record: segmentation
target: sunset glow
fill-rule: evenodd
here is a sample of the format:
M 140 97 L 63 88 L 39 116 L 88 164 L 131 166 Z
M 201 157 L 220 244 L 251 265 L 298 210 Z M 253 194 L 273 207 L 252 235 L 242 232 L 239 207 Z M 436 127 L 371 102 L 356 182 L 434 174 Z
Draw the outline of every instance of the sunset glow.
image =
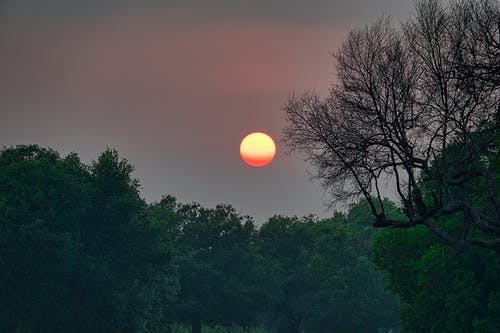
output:
M 276 147 L 274 142 L 271 137 L 264 133 L 259 132 L 255 132 L 248 135 L 241 141 L 240 148 L 240 153 L 242 160 L 246 163 L 251 166 L 258 167 L 264 166 L 270 163 L 274 158 L 276 151 Z

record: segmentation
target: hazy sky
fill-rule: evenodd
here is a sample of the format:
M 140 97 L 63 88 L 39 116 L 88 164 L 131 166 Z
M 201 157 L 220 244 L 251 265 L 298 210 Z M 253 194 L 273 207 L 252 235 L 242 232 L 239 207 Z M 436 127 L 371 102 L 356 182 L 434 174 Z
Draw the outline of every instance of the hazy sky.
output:
M 330 51 L 335 50 L 350 29 L 375 20 L 381 15 L 391 15 L 395 22 L 407 16 L 412 7 L 413 0 L 319 0 L 315 1 L 279 0 L 208 0 L 204 1 L 116 0 L 0 0 L 0 146 L 34 143 L 54 148 L 64 154 L 75 150 L 87 164 L 107 147 L 115 148 L 136 167 L 135 176 L 141 180 L 143 196 L 150 202 L 160 199 L 162 195 L 173 194 L 182 202 L 196 201 L 209 208 L 221 203 L 231 203 L 240 213 L 251 215 L 258 224 L 275 214 L 296 215 L 313 213 L 329 217 L 325 204 L 329 199 L 317 185 L 309 181 L 307 166 L 300 157 L 285 155 L 285 147 L 280 143 L 283 117 L 282 106 L 291 93 L 312 89 L 324 94 L 334 79 Z M 239 144 L 244 135 L 253 131 L 265 131 L 277 141 L 277 156 L 269 166 L 254 168 L 243 163 L 239 156 Z

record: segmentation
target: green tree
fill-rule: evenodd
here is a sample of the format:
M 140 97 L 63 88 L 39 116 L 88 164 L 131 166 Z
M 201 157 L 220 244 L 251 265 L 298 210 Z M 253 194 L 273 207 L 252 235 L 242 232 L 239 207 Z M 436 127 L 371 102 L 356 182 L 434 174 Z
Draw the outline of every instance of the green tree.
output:
M 76 155 L 72 154 L 63 159 L 55 151 L 34 146 L 21 146 L 17 148 L 8 148 L 0 151 L 0 272 L 0 327 L 1 331 L 42 332 L 62 332 L 76 329 L 75 317 L 79 308 L 77 300 L 79 296 L 78 288 L 72 288 L 81 282 L 80 274 L 88 263 L 80 242 L 79 227 L 85 223 L 90 203 L 88 192 L 89 174 Z
M 500 290 L 500 261 L 496 252 L 486 248 L 451 248 L 443 244 L 438 237 L 425 228 L 418 227 L 404 230 L 385 230 L 376 235 L 374 246 L 374 258 L 377 265 L 388 272 L 388 286 L 400 296 L 403 304 L 402 319 L 403 328 L 409 332 L 495 332 L 500 330 L 499 318 Z M 482 214 L 494 209 L 494 204 L 488 198 L 489 185 L 479 179 L 469 182 L 455 191 L 454 196 L 462 200 L 467 200 L 477 213 Z M 465 219 L 463 214 L 455 213 L 435 220 L 447 233 L 458 239 L 471 239 L 475 237 L 484 237 L 483 231 Z M 473 167 L 488 169 L 497 181 L 500 173 L 498 152 L 494 150 L 470 162 Z M 431 197 L 436 187 L 435 182 L 425 179 L 423 198 Z M 447 148 L 449 154 L 460 155 L 463 147 L 458 143 Z M 449 173 L 456 172 L 451 167 Z M 440 156 L 436 162 L 440 163 Z
M 308 258 L 302 253 L 308 244 L 312 243 L 312 236 L 308 224 L 313 222 L 312 218 L 299 219 L 280 216 L 274 216 L 261 226 L 259 233 L 259 245 L 267 256 L 267 261 L 276 263 L 278 270 L 276 271 L 279 284 L 279 292 L 271 310 L 272 325 L 277 327 L 278 331 L 299 332 L 304 320 L 307 316 L 312 301 L 311 297 L 313 285 L 305 273 Z
M 176 262 L 179 268 L 180 292 L 177 300 L 176 317 L 178 321 L 191 325 L 193 333 L 200 333 L 202 324 L 239 325 L 249 326 L 255 323 L 260 308 L 269 294 L 266 279 L 266 264 L 253 247 L 255 231 L 252 221 L 242 218 L 230 205 L 219 205 L 213 209 L 204 208 L 197 204 L 178 204 L 174 197 L 168 196 L 151 206 L 151 213 L 164 223 L 175 240 Z
M 332 218 L 320 220 L 310 216 L 301 219 L 278 216 L 273 217 L 261 227 L 258 234 L 262 245 L 269 257 L 268 261 L 275 261 L 279 264 L 280 292 L 279 297 L 275 302 L 273 312 L 269 315 L 273 318 L 272 323 L 279 331 L 288 332 L 312 331 L 335 332 L 361 331 L 366 332 L 379 330 L 397 326 L 397 303 L 395 297 L 384 290 L 380 274 L 376 272 L 369 259 L 371 238 L 374 232 L 371 228 L 366 227 L 360 230 L 361 218 L 370 214 L 368 203 L 364 202 L 352 207 L 351 213 L 346 216 L 338 212 Z
M 138 194 L 138 182 L 131 177 L 132 168 L 126 160 L 120 159 L 116 151 L 106 150 L 90 167 L 82 164 L 75 153 L 61 159 L 57 152 L 32 145 L 3 149 L 0 153 L 0 272 L 1 293 L 0 298 L 0 327 L 1 331 L 48 332 L 146 331 L 161 328 L 164 315 L 176 291 L 175 274 L 170 256 L 169 239 L 164 237 L 158 224 L 144 218 L 146 205 Z
M 388 287 L 400 296 L 402 303 L 402 328 L 407 332 L 475 332 L 480 333 L 497 332 L 500 328 L 498 319 L 500 315 L 498 304 L 500 304 L 500 261 L 494 252 L 479 248 L 457 253 L 440 242 L 438 238 L 423 227 L 398 230 L 385 230 L 376 235 L 374 247 L 374 257 L 377 265 L 388 272 Z
M 316 310 L 312 322 L 313 327 L 318 331 L 329 328 L 331 332 L 382 332 L 394 329 L 398 326 L 398 314 L 399 304 L 395 296 L 384 288 L 384 282 L 381 274 L 375 268 L 370 259 L 372 240 L 376 231 L 367 223 L 371 213 L 369 205 L 365 200 L 352 206 L 345 215 L 337 213 L 333 218 L 322 220 L 315 226 L 316 237 L 309 267 L 310 275 L 318 287 L 315 303 Z M 394 213 L 388 212 L 392 217 Z M 387 207 L 392 207 L 387 202 Z

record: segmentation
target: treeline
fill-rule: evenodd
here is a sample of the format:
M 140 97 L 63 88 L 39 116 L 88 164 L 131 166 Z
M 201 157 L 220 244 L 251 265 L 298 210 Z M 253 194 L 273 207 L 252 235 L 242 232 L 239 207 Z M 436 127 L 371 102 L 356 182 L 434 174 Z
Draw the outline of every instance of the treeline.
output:
M 424 226 L 374 231 L 369 222 L 372 218 L 369 203 L 363 201 L 355 205 L 346 213 L 334 213 L 331 218 L 273 216 L 258 229 L 249 217 L 240 216 L 229 204 L 207 209 L 195 203 L 181 204 L 172 196 L 166 196 L 159 202 L 148 204 L 139 196 L 139 182 L 131 176 L 133 167 L 114 150 L 106 150 L 90 165 L 83 164 L 75 153 L 62 158 L 56 151 L 32 145 L 0 150 L 0 332 L 32 333 L 37 332 L 201 332 L 204 326 L 206 332 L 243 332 L 395 332 L 399 329 L 404 332 L 421 332 L 488 333 L 500 331 L 500 261 L 497 250 L 476 246 L 456 250 Z M 453 194 L 470 202 L 480 211 L 487 211 L 486 184 L 474 181 Z M 453 234 L 482 234 L 471 224 L 464 224 L 459 214 L 450 214 L 435 220 L 440 227 Z M 497 151 L 493 151 L 482 161 L 492 172 L 498 188 L 500 159 Z M 396 220 L 405 220 L 404 213 L 389 202 L 383 202 L 387 215 Z M 431 195 L 433 183 L 427 182 L 423 196 Z M 371 262 L 387 273 L 384 281 Z M 399 302 L 385 287 L 399 296 Z
M 259 326 L 273 332 L 375 332 L 397 326 L 397 303 L 394 296 L 384 290 L 382 281 L 369 259 L 373 230 L 361 222 L 370 214 L 364 203 L 353 207 L 348 214 L 337 213 L 331 218 L 274 216 L 257 229 L 251 219 L 240 215 L 229 204 L 207 209 L 195 203 L 181 204 L 173 196 L 166 196 L 159 202 L 148 204 L 139 196 L 139 182 L 131 176 L 133 167 L 114 150 L 106 150 L 90 165 L 83 164 L 75 153 L 62 158 L 56 151 L 33 145 L 2 149 L 0 157 L 0 332 L 169 332 L 179 325 L 190 327 L 191 332 L 201 332 L 203 325 L 246 328 Z

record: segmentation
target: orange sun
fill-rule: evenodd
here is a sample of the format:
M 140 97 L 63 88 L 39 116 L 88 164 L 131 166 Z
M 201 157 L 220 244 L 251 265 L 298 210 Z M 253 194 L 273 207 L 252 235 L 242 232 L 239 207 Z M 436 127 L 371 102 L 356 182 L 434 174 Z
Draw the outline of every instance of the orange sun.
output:
M 264 133 L 258 132 L 253 133 L 249 134 L 241 141 L 240 148 L 240 155 L 244 162 L 251 166 L 258 167 L 264 166 L 270 163 L 274 158 L 276 151 L 276 147 L 274 142 L 272 138 L 268 135 Z

